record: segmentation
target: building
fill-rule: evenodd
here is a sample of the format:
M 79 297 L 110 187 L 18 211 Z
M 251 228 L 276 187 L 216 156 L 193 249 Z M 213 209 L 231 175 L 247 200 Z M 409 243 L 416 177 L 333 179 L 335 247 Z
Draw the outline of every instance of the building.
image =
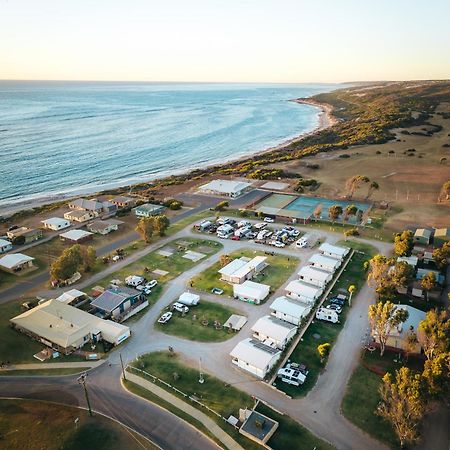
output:
M 88 298 L 87 294 L 83 292 L 76 289 L 72 289 L 57 297 L 56 300 L 58 301 L 68 305 L 74 306 L 79 303 Z
M 294 300 L 288 298 L 284 296 L 282 296 L 275 299 L 270 306 L 272 316 L 298 326 L 303 318 L 304 318 L 310 313 L 311 309 L 311 305 Z
M 264 284 L 258 283 L 249 280 L 245 280 L 242 284 L 233 284 L 233 294 L 235 298 L 248 303 L 259 304 L 266 299 L 270 292 L 270 286 Z
M 313 305 L 323 292 L 321 288 L 310 285 L 297 280 L 293 280 L 287 285 L 285 289 L 287 297 L 304 302 L 308 304 Z
M 129 207 L 134 206 L 136 200 L 130 197 L 122 196 L 118 196 L 110 200 L 111 203 L 115 205 L 120 209 Z
M 110 217 L 116 214 L 117 210 L 117 206 L 112 203 L 108 201 L 100 201 L 96 199 L 90 199 L 81 198 L 70 201 L 68 205 L 70 209 L 74 210 L 89 211 L 94 214 L 92 217 L 102 216 L 103 217 Z
M 90 342 L 94 343 L 103 340 L 113 345 L 118 345 L 130 336 L 130 331 L 129 327 L 107 320 L 102 319 L 62 302 L 55 300 L 49 300 L 9 320 L 13 327 L 40 342 L 52 348 L 65 354 L 69 354 Z
M 198 188 L 201 193 L 206 194 L 224 196 L 232 198 L 238 197 L 244 193 L 251 189 L 252 185 L 251 183 L 240 181 L 226 180 L 222 180 L 214 180 Z
M 9 241 L 4 239 L 0 239 L 0 254 L 5 253 L 11 250 L 12 250 L 12 243 Z
M 243 410 L 244 419 L 243 423 L 239 431 L 239 433 L 256 442 L 264 447 L 269 448 L 267 443 L 275 432 L 279 425 L 278 422 L 254 410 Z
M 319 250 L 322 254 L 323 256 L 337 259 L 341 261 L 345 258 L 345 256 L 349 253 L 350 249 L 346 247 L 335 246 L 325 242 L 325 243 L 321 244 L 319 248 Z
M 44 228 L 56 231 L 67 228 L 71 226 L 71 224 L 69 220 L 68 220 L 55 217 L 41 221 L 43 222 L 40 222 L 44 224 Z
M 424 245 L 428 245 L 430 243 L 432 235 L 432 231 L 428 229 L 420 228 L 415 231 L 413 239 L 415 243 Z
M 106 235 L 113 231 L 117 231 L 118 229 L 118 224 L 109 222 L 107 221 L 97 220 L 87 225 L 88 230 L 92 232 L 97 234 Z
M 445 243 L 450 241 L 450 229 L 448 228 L 441 228 L 439 229 L 435 229 L 434 236 L 434 240 L 433 240 L 435 247 L 440 247 Z
M 65 213 L 64 214 L 64 218 L 71 221 L 76 222 L 82 223 L 98 217 L 98 213 L 96 211 L 82 210 L 71 210 Z
M 224 328 L 233 330 L 234 331 L 240 331 L 247 322 L 247 318 L 244 316 L 239 315 L 235 314 L 232 314 L 223 325 Z
M 17 240 L 18 242 L 22 241 L 24 245 L 25 244 L 36 241 L 43 237 L 43 232 L 39 229 L 32 229 L 25 227 L 21 227 L 7 232 L 7 237 L 13 241 Z
M 129 313 L 133 310 L 137 313 L 139 311 L 144 308 L 136 308 L 144 303 L 148 307 L 148 302 L 143 294 L 133 289 L 123 288 L 115 288 L 106 290 L 91 302 L 91 306 L 95 307 L 105 318 L 113 318 L 118 321 L 125 320 L 124 317 L 130 317 Z
M 166 207 L 162 205 L 159 205 L 147 203 L 142 205 L 138 206 L 133 209 L 134 212 L 137 217 L 142 217 L 146 218 L 158 215 L 160 215 L 165 211 Z
M 93 233 L 83 230 L 77 229 L 73 229 L 61 234 L 60 235 L 60 239 L 64 241 L 69 241 L 77 243 L 85 242 L 93 239 Z
M 252 259 L 242 257 L 234 260 L 219 270 L 221 276 L 221 280 L 234 284 L 241 284 L 246 280 L 250 279 L 265 268 L 267 267 L 266 261 L 267 257 L 261 256 L 257 256 Z
M 274 366 L 281 356 L 281 351 L 272 347 L 266 345 L 257 340 L 248 338 L 238 343 L 230 353 L 233 364 L 261 379 L 263 379 Z
M 397 262 L 405 262 L 414 268 L 417 267 L 418 261 L 418 257 L 416 256 L 402 256 L 397 258 Z
M 320 254 L 314 254 L 309 260 L 309 264 L 314 267 L 323 270 L 333 273 L 340 267 L 341 261 L 337 259 L 324 256 Z
M 253 332 L 253 337 L 264 343 L 266 345 L 283 350 L 291 339 L 293 338 L 297 331 L 297 326 L 287 322 L 271 316 L 263 316 L 255 323 L 251 329 Z
M 331 281 L 333 276 L 332 273 L 316 268 L 313 266 L 303 266 L 298 273 L 299 280 L 309 284 L 323 288 Z
M 13 253 L 15 254 L 10 254 L 3 256 L 0 260 L 0 270 L 11 273 L 16 274 L 24 270 L 29 269 L 34 267 L 33 262 L 35 258 L 19 253 Z

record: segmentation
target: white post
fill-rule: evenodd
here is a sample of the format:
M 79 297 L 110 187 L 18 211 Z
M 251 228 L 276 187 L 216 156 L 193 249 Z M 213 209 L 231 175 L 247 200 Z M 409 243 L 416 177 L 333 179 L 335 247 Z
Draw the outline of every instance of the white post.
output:
M 205 383 L 204 382 L 204 379 L 202 371 L 201 360 L 201 358 L 199 358 L 199 378 L 198 382 L 201 384 Z

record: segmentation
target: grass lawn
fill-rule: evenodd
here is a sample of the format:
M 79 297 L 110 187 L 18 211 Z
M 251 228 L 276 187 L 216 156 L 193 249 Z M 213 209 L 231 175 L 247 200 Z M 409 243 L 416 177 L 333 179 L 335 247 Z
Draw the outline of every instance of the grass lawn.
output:
M 20 449 L 35 450 L 57 450 L 61 449 L 70 450 L 117 450 L 126 449 L 135 450 L 144 448 L 154 450 L 158 448 L 136 434 L 127 430 L 118 423 L 99 415 L 90 418 L 86 411 L 71 407 L 52 404 L 47 402 L 23 400 L 0 400 L 0 426 L 1 448 L 12 450 Z M 78 418 L 79 422 L 75 426 L 74 421 Z
M 257 411 L 279 422 L 279 426 L 273 436 L 268 442 L 269 447 L 275 450 L 302 450 L 306 449 L 327 450 L 333 450 L 335 447 L 316 437 L 313 434 L 293 420 L 288 416 L 279 414 L 263 404 L 259 403 Z
M 317 350 L 317 345 L 328 342 L 333 345 L 342 329 L 349 310 L 348 304 L 346 304 L 340 316 L 340 323 L 335 324 L 317 320 L 314 320 L 306 331 L 302 339 L 294 350 L 290 358 L 291 361 L 305 364 L 309 371 L 309 373 L 304 384 L 297 387 L 284 383 L 280 380 L 276 380 L 276 387 L 285 392 L 292 397 L 298 397 L 305 396 L 315 384 L 326 363 L 321 363 Z M 365 282 L 366 275 L 362 268 L 364 261 L 368 259 L 376 253 L 374 248 L 369 245 L 349 240 L 348 242 L 341 241 L 337 245 L 346 245 L 364 253 L 355 252 L 343 273 L 331 291 L 331 296 L 338 293 L 340 289 L 347 291 L 349 285 L 353 284 L 357 286 L 356 294 L 354 294 L 354 301 L 357 301 L 357 292 L 362 287 Z M 317 340 L 313 335 L 321 335 Z
M 201 300 L 198 306 L 191 307 L 189 312 L 184 316 L 180 313 L 174 311 L 171 320 L 165 324 L 160 324 L 156 323 L 156 328 L 165 333 L 189 339 L 194 341 L 207 342 L 216 342 L 226 340 L 234 336 L 235 332 L 231 332 L 225 329 L 221 326 L 215 327 L 213 322 L 217 321 L 222 325 L 233 314 L 237 312 L 228 307 Z M 207 321 L 207 325 L 203 324 Z
M 254 276 L 253 281 L 263 283 L 271 286 L 271 292 L 277 290 L 289 277 L 300 261 L 296 258 L 277 254 L 273 256 L 264 254 L 264 251 L 256 251 L 244 249 L 230 254 L 231 259 L 235 259 L 244 256 L 250 258 L 257 256 L 267 256 L 268 267 L 255 277 Z M 220 275 L 217 271 L 221 269 L 220 262 L 218 262 L 196 276 L 191 280 L 193 288 L 202 291 L 210 293 L 212 288 L 217 287 L 223 289 L 226 296 L 233 297 L 233 289 L 231 285 L 220 280 Z

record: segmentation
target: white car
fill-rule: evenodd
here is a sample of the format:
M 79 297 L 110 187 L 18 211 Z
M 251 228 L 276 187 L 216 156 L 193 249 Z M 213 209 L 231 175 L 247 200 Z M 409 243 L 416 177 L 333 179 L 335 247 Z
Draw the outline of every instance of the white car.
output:
M 255 223 L 254 228 L 259 231 L 262 230 L 267 227 L 267 223 L 261 222 L 256 224 Z
M 189 307 L 178 302 L 175 302 L 172 307 L 173 307 L 174 310 L 181 313 L 185 313 L 185 314 L 189 312 Z
M 151 290 L 151 289 L 144 285 L 140 285 L 135 288 L 135 289 L 141 292 L 146 295 L 150 295 L 152 291 Z
M 166 312 L 158 319 L 158 323 L 163 324 L 167 323 L 171 318 L 173 314 L 172 312 Z
M 246 227 L 250 226 L 251 228 L 251 223 L 249 221 L 245 220 L 241 220 L 241 221 L 237 223 L 237 227 L 240 228 Z
M 158 284 L 157 280 L 152 280 L 148 282 L 145 285 L 146 288 L 150 289 L 154 288 Z
M 281 242 L 276 240 L 277 241 L 273 241 L 273 246 L 274 246 L 278 248 L 283 248 L 285 247 L 285 243 Z
M 276 221 L 273 218 L 269 217 L 264 217 L 264 222 L 269 223 L 273 223 Z

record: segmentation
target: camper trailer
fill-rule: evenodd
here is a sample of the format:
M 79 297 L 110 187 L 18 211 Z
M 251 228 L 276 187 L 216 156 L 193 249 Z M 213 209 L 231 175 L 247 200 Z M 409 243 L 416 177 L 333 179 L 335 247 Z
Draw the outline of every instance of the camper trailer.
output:
M 319 308 L 316 312 L 316 319 L 327 321 L 332 323 L 336 323 L 340 320 L 339 319 L 338 313 L 334 310 L 325 308 Z

